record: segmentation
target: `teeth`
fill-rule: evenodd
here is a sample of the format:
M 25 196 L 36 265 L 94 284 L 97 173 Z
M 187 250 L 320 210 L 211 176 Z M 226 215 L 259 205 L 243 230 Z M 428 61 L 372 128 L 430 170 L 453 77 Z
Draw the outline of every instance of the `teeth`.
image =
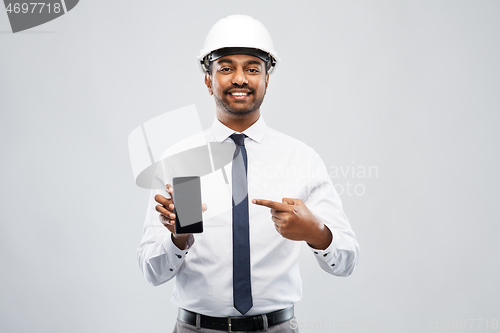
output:
M 244 92 L 234 92 L 230 94 L 233 96 L 245 96 L 248 94 Z

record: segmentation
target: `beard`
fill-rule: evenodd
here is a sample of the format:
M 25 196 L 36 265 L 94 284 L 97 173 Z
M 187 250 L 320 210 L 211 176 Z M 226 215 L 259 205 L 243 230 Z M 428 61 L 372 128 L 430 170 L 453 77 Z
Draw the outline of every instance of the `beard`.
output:
M 261 98 L 255 100 L 248 105 L 244 105 L 248 103 L 243 101 L 242 102 L 236 101 L 233 102 L 233 106 L 227 98 L 227 95 L 231 89 L 235 88 L 234 86 L 228 88 L 224 90 L 222 96 L 218 96 L 214 94 L 214 97 L 216 105 L 225 112 L 231 115 L 243 117 L 251 114 L 257 111 L 260 107 L 263 101 L 265 93 Z M 251 96 L 255 97 L 255 90 L 247 87 L 242 86 L 236 88 L 242 88 L 249 89 Z

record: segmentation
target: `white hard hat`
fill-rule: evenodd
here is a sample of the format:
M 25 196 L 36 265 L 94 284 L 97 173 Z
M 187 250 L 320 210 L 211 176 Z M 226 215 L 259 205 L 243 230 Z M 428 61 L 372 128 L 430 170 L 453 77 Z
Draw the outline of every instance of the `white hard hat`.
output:
M 204 46 L 197 58 L 198 58 L 201 68 L 204 73 L 208 72 L 208 63 L 222 56 L 233 54 L 250 54 L 259 57 L 267 63 L 268 73 L 271 73 L 276 66 L 279 60 L 278 56 L 274 48 L 271 36 L 263 24 L 259 21 L 249 16 L 243 15 L 232 15 L 218 21 L 210 30 L 205 40 Z M 218 50 L 222 51 L 214 52 Z

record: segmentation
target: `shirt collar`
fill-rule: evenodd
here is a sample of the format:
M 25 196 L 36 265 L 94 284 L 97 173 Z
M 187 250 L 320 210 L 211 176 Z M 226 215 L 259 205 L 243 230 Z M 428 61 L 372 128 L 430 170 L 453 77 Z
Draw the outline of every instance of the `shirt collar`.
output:
M 267 130 L 267 126 L 262 116 L 260 116 L 258 120 L 242 133 L 246 135 L 251 139 L 257 142 L 257 143 L 261 143 Z M 215 118 L 211 128 L 211 131 L 215 138 L 217 142 L 222 142 L 226 140 L 229 136 L 236 132 L 223 124 L 216 118 Z

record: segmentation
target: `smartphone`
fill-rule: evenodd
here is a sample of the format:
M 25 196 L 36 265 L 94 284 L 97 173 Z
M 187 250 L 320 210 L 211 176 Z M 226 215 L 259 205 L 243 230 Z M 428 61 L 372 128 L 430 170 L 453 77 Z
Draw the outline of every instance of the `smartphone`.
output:
M 175 221 L 175 233 L 180 234 L 203 233 L 202 208 L 200 177 L 194 176 L 192 177 L 173 177 L 173 194 Z

